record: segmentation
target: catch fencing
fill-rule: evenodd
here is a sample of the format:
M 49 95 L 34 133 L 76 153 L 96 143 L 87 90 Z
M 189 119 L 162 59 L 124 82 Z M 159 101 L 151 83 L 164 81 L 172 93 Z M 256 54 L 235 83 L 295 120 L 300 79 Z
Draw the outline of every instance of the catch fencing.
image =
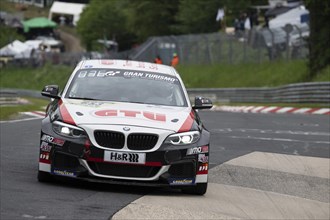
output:
M 60 64 L 73 66 L 81 60 L 94 58 L 119 59 L 125 59 L 152 62 L 158 54 L 162 59 L 164 64 L 170 64 L 173 53 L 177 53 L 180 59 L 180 64 L 218 64 L 261 63 L 265 61 L 285 60 L 300 59 L 307 58 L 308 52 L 306 38 L 309 34 L 309 26 L 305 24 L 300 26 L 292 25 L 274 29 L 264 28 L 259 29 L 255 28 L 247 31 L 238 31 L 231 34 L 220 32 L 205 34 L 198 34 L 171 36 L 152 37 L 139 46 L 130 50 L 120 52 L 98 53 L 100 52 L 78 53 L 72 53 L 68 52 L 60 53 L 37 53 L 30 57 L 25 59 L 15 59 L 7 65 L 23 66 L 42 66 L 46 61 L 55 65 Z
M 255 28 L 247 31 L 239 31 L 228 34 L 221 32 L 206 34 L 172 36 L 156 37 L 150 38 L 143 44 L 134 50 L 129 54 L 129 58 L 133 60 L 148 61 L 152 61 L 158 54 L 165 64 L 170 64 L 173 53 L 177 53 L 180 58 L 180 63 L 185 64 L 204 64 L 227 63 L 231 64 L 246 63 L 261 63 L 265 61 L 272 61 L 281 59 L 288 60 L 306 58 L 308 54 L 306 38 L 309 34 L 309 26 L 305 24 L 300 26 L 294 25 L 287 25 L 281 28 L 276 28 L 272 29 L 266 28 L 259 29 Z

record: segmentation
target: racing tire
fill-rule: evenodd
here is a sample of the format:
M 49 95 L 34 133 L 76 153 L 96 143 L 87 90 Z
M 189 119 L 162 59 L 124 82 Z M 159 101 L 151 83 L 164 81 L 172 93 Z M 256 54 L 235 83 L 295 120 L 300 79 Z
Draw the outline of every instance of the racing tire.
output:
M 38 177 L 37 177 L 39 182 L 52 182 L 53 180 L 53 178 L 48 172 L 38 171 Z
M 204 195 L 205 194 L 207 190 L 207 185 L 209 184 L 205 183 L 197 183 L 196 186 L 190 187 L 186 189 L 182 189 L 182 192 L 188 194 L 200 195 Z

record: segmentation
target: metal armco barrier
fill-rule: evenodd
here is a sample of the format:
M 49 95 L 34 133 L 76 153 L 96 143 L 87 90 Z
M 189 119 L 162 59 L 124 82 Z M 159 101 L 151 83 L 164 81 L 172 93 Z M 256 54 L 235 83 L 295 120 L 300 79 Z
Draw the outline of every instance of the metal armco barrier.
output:
M 196 96 L 201 96 L 210 98 L 213 102 L 228 103 L 330 103 L 330 82 L 317 82 L 315 83 L 303 83 L 291 84 L 279 87 L 273 88 L 229 88 L 193 89 L 188 89 L 188 93 L 191 100 Z
M 201 96 L 210 98 L 213 102 L 228 103 L 330 103 L 330 82 L 316 82 L 314 83 L 303 83 L 291 84 L 279 87 L 271 88 L 205 88 L 187 89 L 190 99 L 193 100 L 195 96 Z M 4 96 L 7 94 L 15 94 L 22 97 L 23 96 L 41 98 L 41 91 L 26 90 L 20 89 L 0 89 L 0 93 Z

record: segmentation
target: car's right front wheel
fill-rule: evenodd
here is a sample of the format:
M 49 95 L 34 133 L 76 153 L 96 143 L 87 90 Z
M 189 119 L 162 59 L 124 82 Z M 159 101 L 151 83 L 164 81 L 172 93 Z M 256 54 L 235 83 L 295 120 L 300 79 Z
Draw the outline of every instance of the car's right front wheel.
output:
M 205 194 L 207 190 L 207 185 L 209 184 L 205 183 L 197 183 L 196 186 L 191 187 L 182 189 L 182 192 L 188 194 L 200 195 L 204 195 Z

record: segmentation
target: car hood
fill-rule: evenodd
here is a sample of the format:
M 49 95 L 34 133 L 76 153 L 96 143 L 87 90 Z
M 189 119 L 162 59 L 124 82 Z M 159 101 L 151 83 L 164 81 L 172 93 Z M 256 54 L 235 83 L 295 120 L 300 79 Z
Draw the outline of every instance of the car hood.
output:
M 177 132 L 180 131 L 186 131 L 190 130 L 194 119 L 191 107 L 179 107 L 163 106 L 147 104 L 143 104 L 119 102 L 92 101 L 86 100 L 75 100 L 61 99 L 59 104 L 62 117 L 64 122 L 83 126 L 90 125 L 125 125 L 169 130 Z

